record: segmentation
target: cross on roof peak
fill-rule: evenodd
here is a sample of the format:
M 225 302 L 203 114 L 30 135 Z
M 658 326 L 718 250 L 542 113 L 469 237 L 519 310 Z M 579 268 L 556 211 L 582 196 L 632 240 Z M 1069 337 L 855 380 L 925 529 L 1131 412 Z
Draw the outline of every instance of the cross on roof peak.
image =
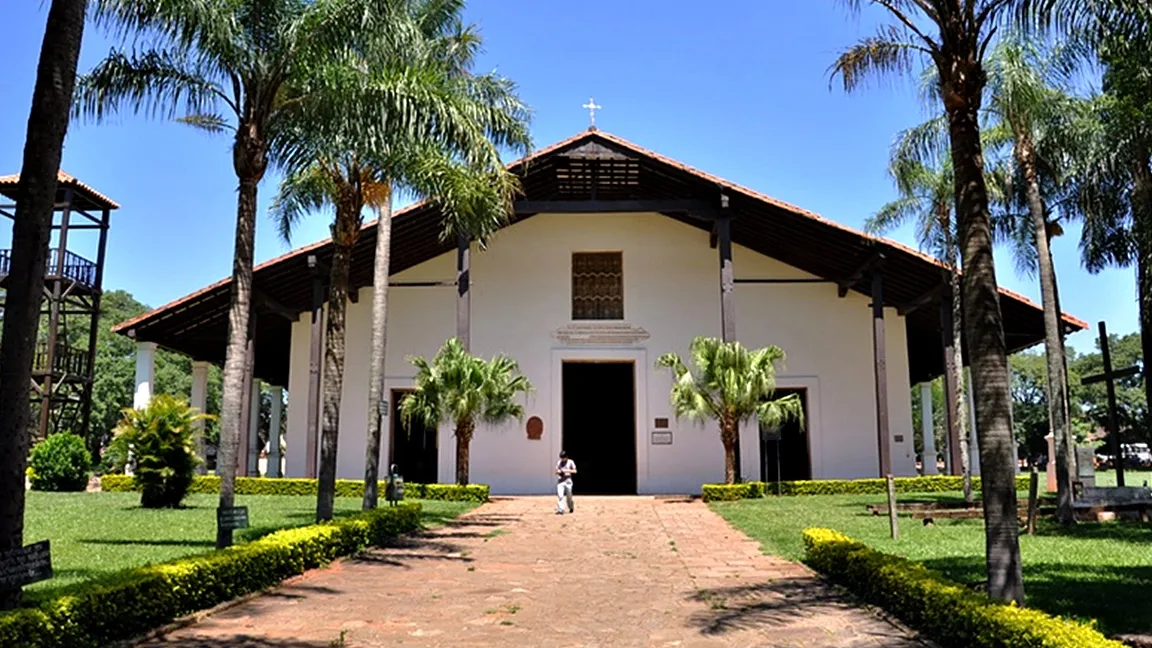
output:
M 589 102 L 581 107 L 589 110 L 590 120 L 590 125 L 589 130 L 596 131 L 595 118 L 595 111 L 603 108 L 601 106 L 596 104 L 591 96 Z

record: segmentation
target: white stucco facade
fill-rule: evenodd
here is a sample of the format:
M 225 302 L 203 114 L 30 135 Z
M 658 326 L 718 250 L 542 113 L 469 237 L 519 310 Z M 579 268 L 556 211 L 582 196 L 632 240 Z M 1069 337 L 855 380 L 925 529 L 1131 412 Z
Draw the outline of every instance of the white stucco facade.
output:
M 539 214 L 502 230 L 483 251 L 472 248 L 471 352 L 487 357 L 501 352 L 515 358 L 535 389 L 526 402 L 527 416 L 539 416 L 545 424 L 541 440 L 528 439 L 523 421 L 478 429 L 471 447 L 471 481 L 490 484 L 495 494 L 548 493 L 555 487 L 551 469 L 561 447 L 562 421 L 561 366 L 565 360 L 615 360 L 635 363 L 636 490 L 641 493 L 698 493 L 702 484 L 723 479 L 723 451 L 715 426 L 676 420 L 669 405 L 670 373 L 653 365 L 661 354 L 672 351 L 686 357 L 690 340 L 697 335 L 721 336 L 718 252 L 709 246 L 709 233 L 655 213 L 651 214 Z M 778 345 L 788 354 L 779 372 L 779 387 L 806 387 L 812 478 L 874 478 L 878 471 L 871 311 L 868 298 L 854 292 L 841 299 L 834 284 L 737 284 L 734 292 L 738 341 L 750 347 Z M 622 344 L 586 344 L 560 341 L 555 332 L 571 323 L 571 253 L 599 251 L 623 252 L 625 323 L 646 332 L 646 338 Z M 406 356 L 433 356 L 444 341 L 455 334 L 456 295 L 451 287 L 395 287 L 389 292 L 387 391 L 412 386 L 414 371 Z M 337 471 L 340 478 L 362 479 L 368 410 L 367 393 L 371 290 L 366 288 L 348 310 L 346 360 Z M 886 309 L 886 339 L 892 471 L 898 475 L 915 475 L 905 319 Z M 305 316 L 293 324 L 288 391 L 295 397 L 288 410 L 286 477 L 304 476 L 310 322 Z M 748 249 L 734 245 L 735 277 L 775 278 L 811 276 Z M 394 276 L 393 281 L 447 281 L 455 277 L 455 254 L 445 254 Z M 742 426 L 742 475 L 759 478 L 756 425 Z M 455 455 L 451 427 L 439 431 L 439 480 L 452 481 Z M 654 419 L 668 417 L 673 443 L 652 445 Z

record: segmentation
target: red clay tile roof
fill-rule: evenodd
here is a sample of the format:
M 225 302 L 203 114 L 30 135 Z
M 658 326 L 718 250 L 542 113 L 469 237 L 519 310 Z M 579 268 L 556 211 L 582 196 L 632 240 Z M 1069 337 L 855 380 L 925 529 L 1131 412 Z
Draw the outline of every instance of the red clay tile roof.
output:
M 629 149 L 639 155 L 650 158 L 728 190 L 806 218 L 825 226 L 887 246 L 943 269 L 949 267 L 931 255 L 896 241 L 868 234 L 825 218 L 815 213 L 710 174 L 639 146 L 617 136 L 598 130 L 583 131 L 509 164 L 509 170 L 518 170 L 547 155 L 585 139 L 601 138 L 623 148 Z M 111 329 L 115 332 L 123 332 L 139 324 L 172 310 L 205 294 L 230 283 L 231 278 L 225 278 L 210 285 L 139 316 L 118 324 Z M 254 266 L 256 271 L 273 266 L 323 248 L 330 243 L 330 239 L 323 239 Z M 1040 306 L 1026 297 L 1000 287 L 1002 296 L 1039 310 Z M 1087 322 L 1065 313 L 1061 316 L 1067 326 L 1081 330 L 1089 328 Z M 421 201 L 394 212 L 393 219 L 426 207 L 426 202 Z M 376 226 L 377 220 L 364 223 L 361 231 L 370 230 Z
M 118 209 L 120 205 L 98 191 L 62 170 L 58 170 L 58 184 L 62 187 L 66 186 L 83 193 L 91 200 L 110 209 Z M 14 187 L 18 185 L 20 180 L 20 174 L 12 174 L 10 175 L 0 176 L 0 187 Z

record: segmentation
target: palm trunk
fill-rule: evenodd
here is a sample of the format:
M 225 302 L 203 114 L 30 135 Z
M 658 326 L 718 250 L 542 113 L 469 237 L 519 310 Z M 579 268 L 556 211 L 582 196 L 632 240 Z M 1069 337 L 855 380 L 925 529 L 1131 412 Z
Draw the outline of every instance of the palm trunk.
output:
M 1136 258 L 1141 332 L 1142 358 L 1152 358 L 1152 170 L 1149 169 L 1147 153 L 1140 150 L 1138 160 L 1133 169 L 1134 183 L 1133 226 L 1138 254 Z M 1147 403 L 1152 403 L 1152 362 L 1144 362 L 1142 369 L 1146 399 Z
M 234 166 L 239 182 L 227 348 L 222 380 L 222 386 L 217 473 L 221 478 L 219 508 L 231 508 L 234 504 L 234 485 L 237 472 L 238 449 L 241 440 L 246 438 L 247 421 L 242 420 L 244 385 L 247 375 L 246 370 L 250 312 L 251 308 L 254 247 L 256 220 L 257 186 L 264 173 L 266 162 L 266 152 L 263 141 L 255 124 L 245 123 L 238 127 L 233 150 Z M 217 528 L 216 548 L 231 546 L 233 539 L 232 529 Z
M 720 422 L 721 430 L 721 438 L 725 455 L 725 484 L 734 484 L 736 481 L 736 468 L 737 464 L 736 455 L 736 441 L 738 433 L 737 422 L 729 416 L 723 416 Z
M 369 412 L 367 437 L 363 510 L 375 509 L 378 504 L 379 465 L 382 430 L 381 425 L 387 405 L 384 390 L 386 367 L 387 315 L 387 299 L 390 270 L 391 219 L 392 215 L 391 194 L 390 190 L 378 209 L 377 238 L 375 251 L 372 314 L 372 333 L 370 357 L 369 396 Z M 388 457 L 391 464 L 392 452 L 390 443 Z
M 1045 346 L 1047 370 L 1047 394 L 1049 418 L 1055 439 L 1057 495 L 1057 520 L 1064 525 L 1075 524 L 1072 496 L 1072 479 L 1075 472 L 1074 459 L 1065 390 L 1064 360 L 1065 354 L 1057 295 L 1057 286 L 1048 235 L 1048 224 L 1036 166 L 1032 139 L 1029 133 L 1021 129 L 1015 129 L 1016 156 L 1024 177 L 1029 211 L 1036 241 L 1045 332 Z
M 318 522 L 331 520 L 333 516 L 340 416 L 346 348 L 345 343 L 347 300 L 351 256 L 360 225 L 360 204 L 342 199 L 338 204 L 333 236 L 333 255 L 330 271 L 330 289 L 325 334 L 325 360 L 324 365 L 320 467 L 318 473 L 318 494 L 316 516 Z
M 34 352 L 38 329 L 44 278 L 63 142 L 68 125 L 78 57 L 83 33 L 86 0 L 52 0 L 41 48 L 31 110 L 28 123 L 12 232 L 12 253 L 0 347 L 0 553 L 22 547 L 25 497 L 25 473 L 28 449 L 30 411 L 28 402 Z M 14 608 L 20 603 L 21 588 L 0 589 L 0 610 Z
M 1011 403 L 1007 354 L 993 256 L 993 240 L 985 181 L 978 118 L 984 75 L 977 63 L 958 55 L 940 68 L 948 117 L 957 201 L 957 214 L 963 259 L 964 308 L 971 376 L 982 471 L 982 489 L 986 536 L 986 553 L 989 596 L 997 600 L 1025 603 L 1018 538 L 1017 503 L 1012 445 Z
M 464 418 L 457 423 L 456 432 L 456 484 L 462 485 L 469 485 L 470 443 L 474 430 L 474 422 L 469 418 Z

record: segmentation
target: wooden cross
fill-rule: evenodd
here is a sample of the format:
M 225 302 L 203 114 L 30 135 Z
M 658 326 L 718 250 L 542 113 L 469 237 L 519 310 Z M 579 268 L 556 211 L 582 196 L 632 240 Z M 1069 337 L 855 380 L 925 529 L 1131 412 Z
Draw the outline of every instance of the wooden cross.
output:
M 595 103 L 594 100 L 591 96 L 589 102 L 589 103 L 582 105 L 582 107 L 589 110 L 590 118 L 590 124 L 592 128 L 595 128 L 595 111 L 603 108 Z
M 1100 345 L 1103 363 L 1103 373 L 1090 376 L 1083 377 L 1081 381 L 1082 386 L 1105 381 L 1107 396 L 1107 418 L 1110 443 L 1116 469 L 1116 483 L 1118 487 L 1125 487 L 1125 482 L 1122 450 L 1116 418 L 1117 407 L 1115 389 L 1115 380 L 1139 374 L 1141 370 L 1140 366 L 1135 366 L 1113 371 L 1111 362 L 1109 345 L 1105 322 L 1100 321 L 1098 325 Z

